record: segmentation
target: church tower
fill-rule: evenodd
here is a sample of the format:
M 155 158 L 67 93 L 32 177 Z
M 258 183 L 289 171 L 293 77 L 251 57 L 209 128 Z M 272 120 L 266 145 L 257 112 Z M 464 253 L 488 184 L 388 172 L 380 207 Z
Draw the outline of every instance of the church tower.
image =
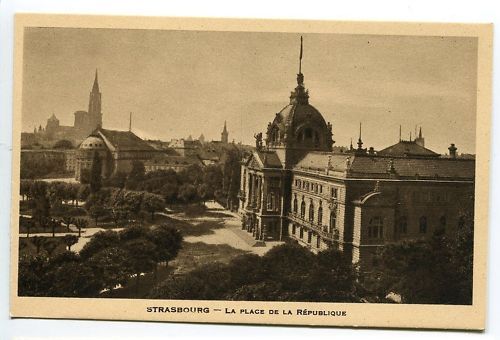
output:
M 97 69 L 96 68 L 94 83 L 91 91 L 89 97 L 88 117 L 89 123 L 89 129 L 93 130 L 99 127 L 102 127 L 102 123 L 101 100 L 101 94 L 99 90 L 98 77 Z
M 226 120 L 224 123 L 224 127 L 222 132 L 221 135 L 221 142 L 227 144 L 228 142 L 228 133 L 226 124 Z
M 420 146 L 425 147 L 425 139 L 422 134 L 422 128 L 420 127 L 419 131 L 418 136 L 419 137 L 415 138 L 415 143 Z

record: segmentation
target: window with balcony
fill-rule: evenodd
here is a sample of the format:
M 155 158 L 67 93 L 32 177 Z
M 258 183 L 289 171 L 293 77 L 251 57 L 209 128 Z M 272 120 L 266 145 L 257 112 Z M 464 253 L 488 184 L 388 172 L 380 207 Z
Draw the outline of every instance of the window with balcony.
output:
M 305 202 L 303 200 L 301 203 L 301 211 L 300 215 L 303 220 L 305 218 L 306 206 Z
M 320 201 L 320 205 L 318 209 L 318 225 L 322 225 L 323 209 Z
M 296 196 L 293 201 L 293 213 L 296 214 L 297 214 L 298 210 L 298 204 Z

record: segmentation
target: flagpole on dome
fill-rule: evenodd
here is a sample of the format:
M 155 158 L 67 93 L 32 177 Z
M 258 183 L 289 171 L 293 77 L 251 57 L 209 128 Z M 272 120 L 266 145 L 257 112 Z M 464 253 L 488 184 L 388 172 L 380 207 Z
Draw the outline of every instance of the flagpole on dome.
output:
M 301 74 L 301 65 L 303 54 L 303 38 L 301 35 L 300 55 L 299 58 L 299 74 Z

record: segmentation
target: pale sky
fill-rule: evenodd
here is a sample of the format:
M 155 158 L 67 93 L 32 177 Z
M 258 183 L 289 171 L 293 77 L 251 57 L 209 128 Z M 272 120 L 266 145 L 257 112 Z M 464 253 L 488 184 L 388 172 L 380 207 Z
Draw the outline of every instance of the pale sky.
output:
M 99 83 L 102 94 L 103 126 L 110 129 L 128 130 L 129 112 L 133 112 L 132 130 L 141 137 L 167 140 L 204 134 L 207 140 L 219 139 L 225 119 L 229 132 L 229 139 L 254 145 L 253 133 L 265 132 L 268 122 L 288 103 L 290 91 L 295 87 L 298 64 L 300 34 L 289 33 L 217 32 L 104 29 L 31 28 L 25 31 L 23 83 L 23 131 L 31 131 L 54 113 L 64 125 L 73 125 L 73 111 L 87 110 L 89 92 L 92 86 L 95 69 L 99 69 Z M 477 40 L 473 38 L 318 34 L 304 34 L 304 51 L 302 67 L 311 102 L 333 126 L 335 145 L 348 146 L 352 137 L 355 144 L 358 136 L 359 122 L 363 123 L 363 139 L 365 146 L 380 149 L 398 142 L 400 124 L 406 140 L 417 124 L 422 127 L 427 147 L 439 153 L 445 153 L 450 143 L 455 143 L 460 153 L 475 153 Z

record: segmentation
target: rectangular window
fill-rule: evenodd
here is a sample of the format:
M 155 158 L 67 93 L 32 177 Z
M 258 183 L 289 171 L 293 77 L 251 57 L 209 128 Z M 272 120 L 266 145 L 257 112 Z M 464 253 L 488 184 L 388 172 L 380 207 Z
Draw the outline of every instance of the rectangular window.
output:
M 336 199 L 338 196 L 338 188 L 332 187 L 331 190 L 331 197 Z
M 312 232 L 308 232 L 308 237 L 307 242 L 310 243 L 312 242 Z

